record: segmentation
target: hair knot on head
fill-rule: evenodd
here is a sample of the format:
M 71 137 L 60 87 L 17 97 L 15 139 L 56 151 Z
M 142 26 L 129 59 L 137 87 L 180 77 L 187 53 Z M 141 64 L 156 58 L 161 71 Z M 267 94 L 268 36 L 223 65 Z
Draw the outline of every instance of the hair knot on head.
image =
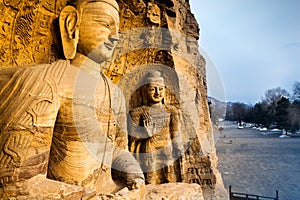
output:
M 150 71 L 146 74 L 145 80 L 145 84 L 157 84 L 164 85 L 164 78 L 162 76 L 160 71 L 152 70 Z

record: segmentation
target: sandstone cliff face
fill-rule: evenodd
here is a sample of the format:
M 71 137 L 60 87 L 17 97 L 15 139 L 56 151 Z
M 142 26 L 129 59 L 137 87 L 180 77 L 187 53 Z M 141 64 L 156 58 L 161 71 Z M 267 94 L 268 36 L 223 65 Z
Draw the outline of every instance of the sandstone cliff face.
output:
M 217 191 L 223 187 L 221 177 L 217 169 L 217 157 L 215 152 L 213 136 L 207 100 L 206 69 L 205 60 L 200 54 L 198 50 L 199 28 L 198 24 L 194 16 L 191 12 L 189 2 L 184 0 L 153 1 L 129 0 L 127 1 L 119 0 L 120 12 L 120 42 L 114 54 L 114 61 L 103 68 L 103 72 L 115 83 L 123 90 L 127 103 L 127 110 L 140 106 L 141 101 L 135 92 L 141 83 L 139 82 L 149 69 L 157 69 L 161 71 L 165 78 L 167 87 L 169 91 L 166 98 L 167 103 L 175 106 L 181 110 L 182 117 L 181 122 L 181 127 L 185 142 L 186 153 L 182 169 L 184 174 L 183 178 L 183 182 L 192 183 L 197 183 L 201 185 L 205 196 L 213 194 L 218 196 Z
M 112 60 L 104 64 L 102 70 L 111 80 L 121 88 L 125 95 L 128 111 L 142 104 L 139 94 L 134 93 L 140 85 L 140 81 L 149 69 L 157 69 L 161 71 L 166 81 L 167 91 L 166 103 L 173 105 L 181 111 L 181 131 L 183 135 L 186 151 L 182 165 L 183 182 L 199 184 L 202 188 L 204 199 L 211 198 L 219 198 L 223 190 L 221 177 L 217 169 L 217 158 L 215 150 L 207 100 L 207 94 L 205 60 L 198 51 L 199 27 L 194 16 L 191 12 L 188 0 L 117 0 L 120 8 L 120 41 L 114 53 Z M 61 47 L 58 35 L 57 18 L 66 1 L 48 0 L 17 1 L 13 0 L 8 2 L 0 1 L 0 40 L 2 44 L 0 48 L 0 66 L 4 68 L 45 63 L 50 63 L 61 57 Z M 220 199 L 227 199 L 223 195 Z

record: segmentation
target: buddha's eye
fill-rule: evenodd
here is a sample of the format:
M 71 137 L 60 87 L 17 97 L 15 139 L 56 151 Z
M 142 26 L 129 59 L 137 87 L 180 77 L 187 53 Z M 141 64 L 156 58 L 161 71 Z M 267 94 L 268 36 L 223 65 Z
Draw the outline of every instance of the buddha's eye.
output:
M 109 21 L 105 19 L 99 18 L 101 19 L 96 19 L 94 20 L 103 26 L 108 27 L 106 28 L 110 28 L 111 25 Z

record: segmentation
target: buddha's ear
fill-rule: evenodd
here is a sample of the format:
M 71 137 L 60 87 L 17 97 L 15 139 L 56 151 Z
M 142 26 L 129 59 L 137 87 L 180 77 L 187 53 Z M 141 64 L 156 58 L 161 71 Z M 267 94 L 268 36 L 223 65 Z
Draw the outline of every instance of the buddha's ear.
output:
M 74 58 L 76 53 L 79 36 L 79 27 L 78 29 L 79 23 L 79 14 L 77 10 L 72 6 L 67 6 L 65 7 L 64 7 L 60 14 L 59 19 L 59 24 L 62 42 L 63 50 L 64 55 L 66 59 L 72 59 Z

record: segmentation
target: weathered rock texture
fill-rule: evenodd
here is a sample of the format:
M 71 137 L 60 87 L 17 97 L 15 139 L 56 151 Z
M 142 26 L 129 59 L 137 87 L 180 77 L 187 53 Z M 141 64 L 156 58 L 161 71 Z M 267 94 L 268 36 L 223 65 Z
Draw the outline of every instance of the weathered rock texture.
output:
M 184 164 L 182 168 L 184 176 L 183 182 L 200 184 L 204 192 L 204 196 L 218 195 L 218 191 L 222 186 L 221 177 L 217 170 L 217 157 L 215 152 L 207 99 L 205 60 L 199 53 L 198 48 L 199 28 L 194 16 L 191 12 L 189 2 L 184 0 L 152 1 L 139 1 L 133 0 L 129 1 L 119 0 L 121 22 L 120 23 L 120 42 L 116 49 L 114 56 L 114 61 L 109 65 L 104 67 L 104 71 L 123 91 L 128 104 L 126 108 L 130 109 L 140 106 L 139 96 L 135 92 L 142 83 L 138 83 L 149 69 L 159 69 L 164 75 L 169 92 L 166 97 L 167 103 L 175 106 L 181 110 L 182 116 L 182 124 L 181 128 L 185 141 L 185 146 L 187 150 L 183 160 Z
M 203 195 L 203 193 L 201 187 L 197 184 L 174 183 L 173 183 L 168 183 L 170 184 L 154 185 L 147 185 L 146 188 L 145 196 L 145 200 L 159 200 L 163 199 L 170 200 L 179 200 L 177 199 L 184 200 L 204 200 Z
M 57 19 L 61 10 L 66 4 L 66 0 L 43 0 L 39 1 L 33 0 L 15 0 L 11 1 L 0 1 L 0 39 L 1 43 L 0 52 L 0 66 L 5 68 L 36 64 L 49 63 L 55 61 L 58 57 L 57 37 L 54 36 L 59 32 L 57 24 Z
M 123 90 L 126 100 L 128 110 L 140 106 L 139 94 L 135 94 L 140 80 L 150 69 L 160 70 L 166 79 L 166 85 L 169 91 L 166 99 L 168 104 L 172 105 L 181 110 L 181 128 L 184 139 L 186 151 L 181 169 L 183 182 L 190 183 L 197 183 L 202 187 L 204 199 L 226 199 L 222 195 L 223 189 L 221 177 L 217 169 L 217 158 L 215 150 L 207 99 L 205 60 L 198 52 L 199 27 L 190 9 L 189 1 L 183 0 L 117 0 L 120 7 L 120 41 L 113 55 L 114 62 L 108 62 L 103 66 L 102 71 Z M 22 1 L 13 0 L 11 1 L 0 1 L 0 40 L 1 44 L 0 51 L 0 66 L 4 68 L 45 63 L 50 63 L 62 57 L 60 42 L 58 34 L 57 18 L 66 1 L 62 0 L 38 0 Z M 159 191 L 166 186 L 157 186 Z M 148 187 L 145 192 L 154 191 Z M 5 80 L 11 77 L 0 77 Z

